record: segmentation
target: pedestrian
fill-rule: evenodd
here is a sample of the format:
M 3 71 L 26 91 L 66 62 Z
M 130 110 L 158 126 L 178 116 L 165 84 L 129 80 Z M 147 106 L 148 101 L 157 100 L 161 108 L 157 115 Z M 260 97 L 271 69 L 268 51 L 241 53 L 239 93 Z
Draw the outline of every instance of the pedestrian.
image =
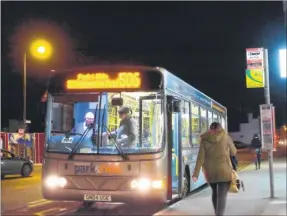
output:
M 223 215 L 225 210 L 227 194 L 232 180 L 232 176 L 233 168 L 231 163 L 230 156 L 235 156 L 237 151 L 232 140 L 225 130 L 221 126 L 219 122 L 213 122 L 210 126 L 210 130 L 207 132 L 201 135 L 201 140 L 200 147 L 193 175 L 192 177 L 194 181 L 197 181 L 201 167 L 203 168 L 203 172 L 205 176 L 206 180 L 210 186 L 212 190 L 212 201 L 214 209 L 216 215 L 219 216 Z
M 254 158 L 255 166 L 256 170 L 260 169 L 261 161 L 261 152 L 262 144 L 259 138 L 258 134 L 254 134 L 254 136 L 251 142 L 251 145 L 250 146 L 254 154 L 255 160 Z

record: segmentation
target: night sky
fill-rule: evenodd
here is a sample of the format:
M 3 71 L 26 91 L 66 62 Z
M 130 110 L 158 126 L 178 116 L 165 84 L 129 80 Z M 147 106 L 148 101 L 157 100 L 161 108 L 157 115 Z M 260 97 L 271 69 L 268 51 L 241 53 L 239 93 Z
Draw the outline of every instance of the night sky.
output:
M 23 101 L 22 84 L 23 80 L 22 59 L 28 43 L 35 37 L 43 37 L 50 41 L 54 47 L 54 55 L 49 61 L 41 62 L 28 57 L 27 119 L 33 121 L 29 131 L 37 132 L 42 131 L 40 102 L 41 97 L 45 90 L 48 74 L 51 69 L 75 66 L 80 64 L 95 63 L 104 61 L 113 62 L 121 61 L 132 62 L 164 67 L 228 108 L 229 130 L 233 131 L 238 129 L 239 122 L 246 121 L 245 112 L 253 112 L 256 118 L 259 112 L 259 104 L 264 103 L 264 89 L 246 89 L 245 84 L 245 48 L 256 47 L 266 47 L 269 51 L 271 102 L 276 106 L 276 120 L 278 126 L 286 122 L 286 80 L 279 78 L 278 57 L 278 48 L 286 48 L 286 27 L 284 27 L 284 18 L 282 2 L 267 2 L 1 2 L 2 7 L 2 25 L 1 41 L 2 45 L 1 86 L 2 99 L 1 104 L 1 127 L 8 126 L 8 119 L 22 119 Z

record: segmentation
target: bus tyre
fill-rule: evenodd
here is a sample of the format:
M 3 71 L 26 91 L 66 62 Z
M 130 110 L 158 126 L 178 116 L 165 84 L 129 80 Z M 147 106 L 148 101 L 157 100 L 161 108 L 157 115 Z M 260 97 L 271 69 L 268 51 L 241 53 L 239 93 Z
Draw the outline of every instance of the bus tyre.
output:
M 188 193 L 189 195 L 190 189 L 190 177 L 186 171 L 185 172 L 183 179 L 183 187 L 181 197 L 182 199 L 186 197 L 187 197 Z
M 21 171 L 21 175 L 22 177 L 26 177 L 30 176 L 30 175 L 32 171 L 31 167 L 29 166 L 31 165 L 25 164 L 24 164 Z

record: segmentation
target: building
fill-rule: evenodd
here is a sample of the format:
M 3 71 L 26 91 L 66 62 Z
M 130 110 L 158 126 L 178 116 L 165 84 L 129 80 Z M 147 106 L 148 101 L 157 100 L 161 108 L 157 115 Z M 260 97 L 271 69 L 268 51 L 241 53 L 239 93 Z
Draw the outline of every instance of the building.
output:
M 249 113 L 247 114 L 248 118 L 248 122 L 246 123 L 240 123 L 239 130 L 240 131 L 234 132 L 230 132 L 229 134 L 234 141 L 239 141 L 248 144 L 250 144 L 254 134 L 259 134 L 260 132 L 260 121 L 259 117 L 257 118 L 253 118 L 253 114 L 251 113 Z

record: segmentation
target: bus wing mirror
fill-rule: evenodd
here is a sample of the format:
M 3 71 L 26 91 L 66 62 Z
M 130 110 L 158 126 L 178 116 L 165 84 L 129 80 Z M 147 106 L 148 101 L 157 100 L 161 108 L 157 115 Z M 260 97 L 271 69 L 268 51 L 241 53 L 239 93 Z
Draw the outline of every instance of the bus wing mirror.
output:
M 112 98 L 111 103 L 112 106 L 123 106 L 123 98 Z
M 176 113 L 179 113 L 181 110 L 181 102 L 179 101 L 173 101 L 172 111 Z

